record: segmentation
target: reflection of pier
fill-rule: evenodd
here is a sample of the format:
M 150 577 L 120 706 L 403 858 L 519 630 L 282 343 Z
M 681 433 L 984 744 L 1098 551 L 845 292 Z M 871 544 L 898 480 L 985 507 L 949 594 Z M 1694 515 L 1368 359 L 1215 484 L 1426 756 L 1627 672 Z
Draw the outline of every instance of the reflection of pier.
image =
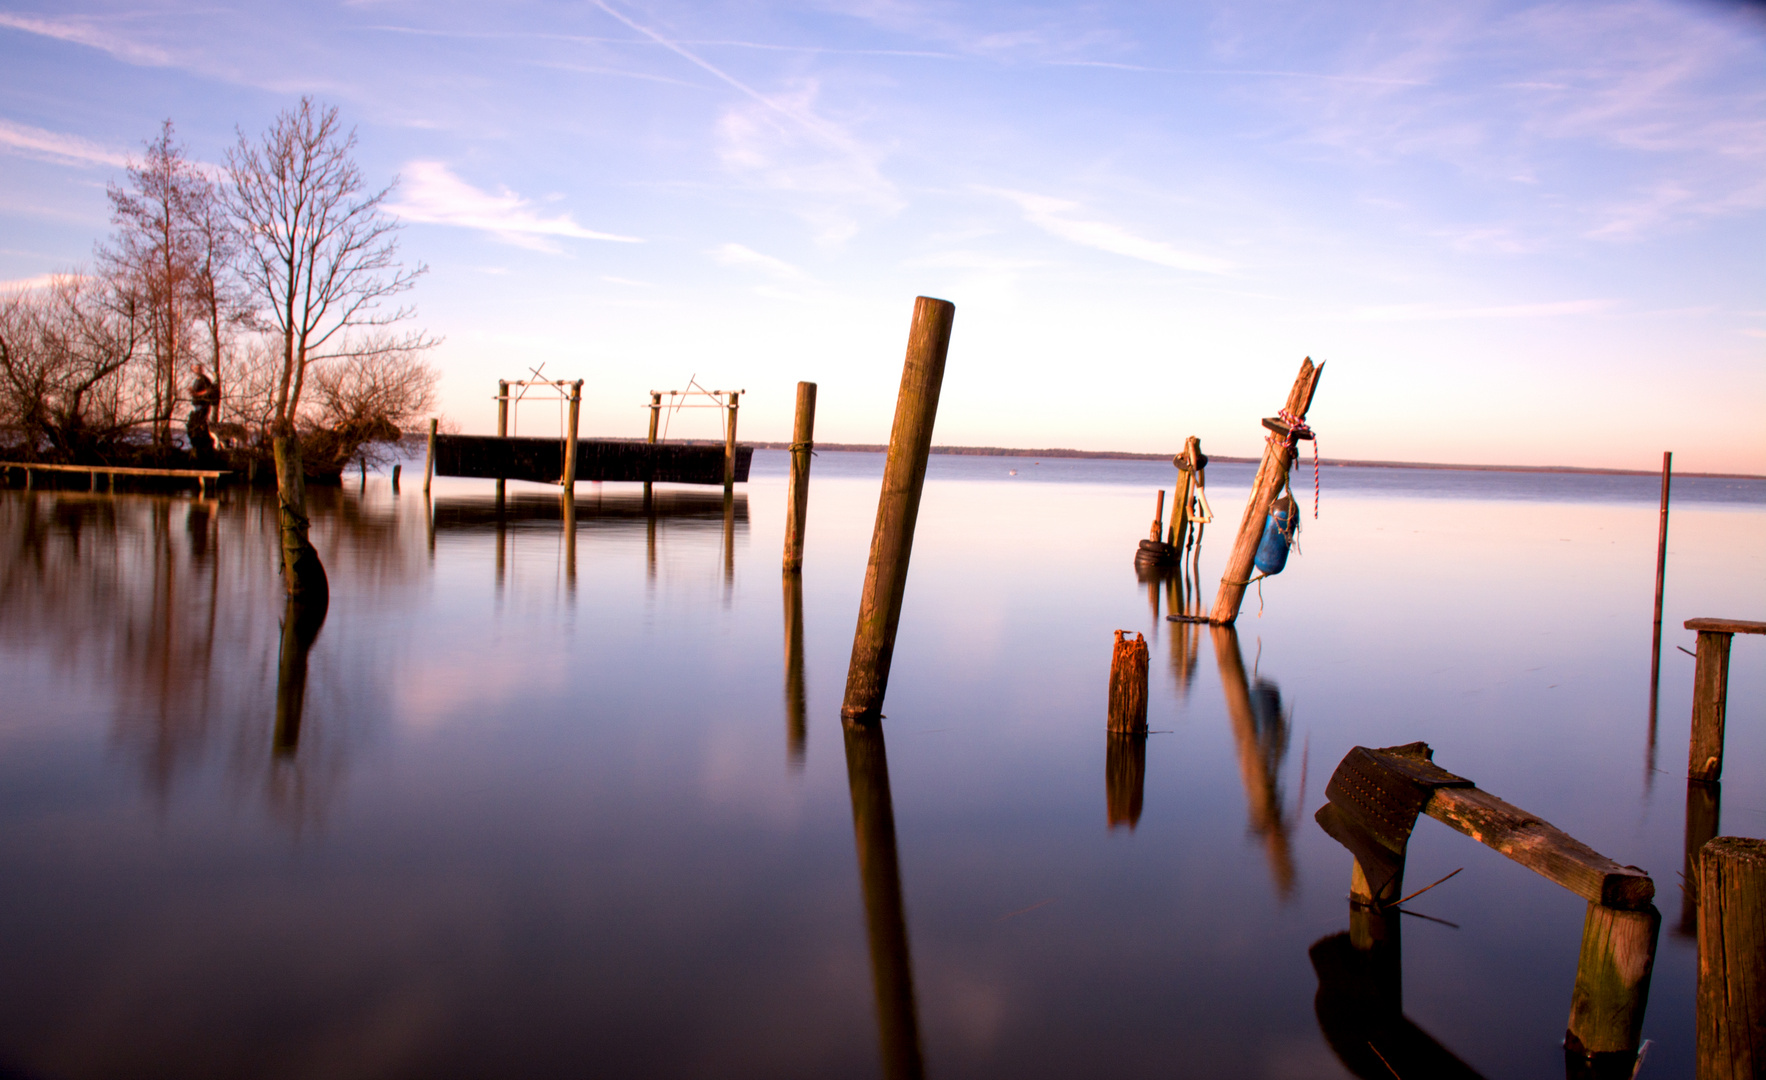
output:
M 858 862 L 863 890 L 884 1076 L 890 1080 L 921 1077 L 924 1071 L 902 892 L 884 738 L 880 725 L 846 720 L 843 724 Z
M 1232 723 L 1252 832 L 1263 841 L 1278 893 L 1284 897 L 1292 892 L 1295 876 L 1290 840 L 1291 823 L 1283 817 L 1280 773 L 1289 745 L 1289 724 L 1282 710 L 1279 688 L 1270 680 L 1258 678 L 1253 685 L 1246 675 L 1235 629 L 1230 625 L 1214 625 L 1211 629 L 1227 710 Z
M 708 531 L 724 528 L 726 502 L 721 492 L 690 490 L 657 490 L 647 497 L 640 492 L 578 493 L 573 502 L 576 528 L 600 532 L 648 532 L 653 521 L 677 531 Z M 531 528 L 548 530 L 566 523 L 565 500 L 555 493 L 521 492 L 499 500 L 492 494 L 435 498 L 433 516 L 436 532 L 487 532 Z M 730 502 L 731 521 L 746 531 L 748 516 L 747 495 L 738 493 Z

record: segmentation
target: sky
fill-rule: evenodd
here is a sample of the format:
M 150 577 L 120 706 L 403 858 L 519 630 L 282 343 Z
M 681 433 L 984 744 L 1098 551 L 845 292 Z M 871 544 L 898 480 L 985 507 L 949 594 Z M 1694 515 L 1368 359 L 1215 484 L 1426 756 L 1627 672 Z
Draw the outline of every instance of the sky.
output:
M 1213 454 L 1254 455 L 1304 356 L 1326 362 L 1311 416 L 1326 458 L 1653 468 L 1672 449 L 1677 470 L 1766 473 L 1766 5 L 1717 0 L 964 4 L 901 0 L 330 3 L 0 0 L 0 289 L 81 266 L 111 229 L 105 188 L 168 117 L 193 158 L 212 164 L 306 94 L 340 109 L 370 182 L 391 183 L 404 258 L 429 268 L 412 295 L 420 326 L 439 337 L 440 413 L 464 432 L 492 432 L 496 379 L 583 378 L 585 435 L 642 436 L 651 389 L 743 389 L 742 438 L 788 441 L 797 380 L 818 382 L 818 442 L 885 441 L 916 294 L 957 305 L 936 443 L 1175 453 L 1192 434 Z M 559 406 L 528 402 L 517 413 L 520 434 L 556 435 Z M 671 436 L 719 437 L 714 411 L 672 416 Z

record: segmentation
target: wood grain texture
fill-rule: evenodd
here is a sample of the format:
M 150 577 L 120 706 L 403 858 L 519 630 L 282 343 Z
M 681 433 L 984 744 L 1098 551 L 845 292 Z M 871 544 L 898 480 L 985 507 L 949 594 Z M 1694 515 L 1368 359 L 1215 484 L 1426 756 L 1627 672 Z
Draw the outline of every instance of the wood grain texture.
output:
M 1121 630 L 1115 630 L 1109 692 L 1107 730 L 1118 733 L 1144 733 L 1147 728 L 1148 650 L 1144 637 L 1137 631 L 1131 639 Z
M 797 391 L 787 493 L 787 516 L 782 569 L 790 574 L 801 571 L 809 494 L 809 485 L 813 444 L 817 386 L 815 382 L 799 381 Z
M 1250 576 L 1257 547 L 1271 506 L 1287 480 L 1292 453 L 1281 441 L 1266 439 L 1265 449 L 1233 548 L 1229 555 L 1214 605 L 1210 613 L 1210 622 L 1231 623 L 1236 620 Z M 1303 361 L 1285 405 L 1285 411 L 1304 420 L 1324 365 L 1315 366 L 1308 357 Z
M 947 301 L 919 296 L 916 303 L 882 483 L 841 714 L 848 719 L 874 719 L 880 717 L 906 583 L 915 527 L 956 307 Z
M 1720 779 L 1724 753 L 1727 687 L 1732 632 L 1700 629 L 1697 640 L 1693 702 L 1689 741 L 1688 778 L 1713 783 Z
M 1736 837 L 1718 837 L 1703 847 L 1700 860 L 1697 1008 L 1697 1076 L 1702 1080 L 1755 1080 L 1766 1075 L 1766 840 Z
M 1694 618 L 1686 621 L 1684 625 L 1686 629 L 1702 632 L 1758 634 L 1766 634 L 1766 622 L 1712 618 Z
M 1640 910 L 1649 905 L 1656 891 L 1652 880 L 1642 869 L 1620 865 L 1543 820 L 1477 788 L 1447 787 L 1436 789 L 1422 811 L 1592 902 L 1622 910 Z
M 1588 906 L 1565 1043 L 1568 1052 L 1589 1057 L 1618 1055 L 1628 1058 L 1621 1065 L 1633 1065 L 1640 1040 L 1661 921 L 1660 914 L 1652 905 L 1641 910 L 1622 911 L 1591 902 Z M 1605 1060 L 1603 1072 L 1612 1072 L 1612 1063 Z

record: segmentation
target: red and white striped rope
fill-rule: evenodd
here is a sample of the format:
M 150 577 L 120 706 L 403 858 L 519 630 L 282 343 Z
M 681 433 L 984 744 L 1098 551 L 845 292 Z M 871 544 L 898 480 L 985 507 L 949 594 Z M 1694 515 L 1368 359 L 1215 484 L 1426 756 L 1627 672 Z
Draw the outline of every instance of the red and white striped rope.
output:
M 1288 433 L 1284 445 L 1291 450 L 1296 440 L 1302 438 L 1308 438 L 1313 442 L 1314 452 L 1315 497 L 1314 517 L 1318 519 L 1321 486 L 1318 441 L 1316 434 L 1302 419 L 1283 408 L 1279 414 L 1282 421 L 1288 425 Z

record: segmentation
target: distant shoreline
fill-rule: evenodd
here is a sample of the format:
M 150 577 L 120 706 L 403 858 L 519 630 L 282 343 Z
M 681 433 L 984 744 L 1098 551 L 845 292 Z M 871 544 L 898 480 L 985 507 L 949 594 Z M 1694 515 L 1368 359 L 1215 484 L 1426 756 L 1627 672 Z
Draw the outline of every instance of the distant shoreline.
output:
M 1637 476 L 1660 476 L 1660 471 L 1593 467 L 1463 464 L 1320 458 L 1321 466 L 1423 470 Z M 1172 455 L 1111 451 L 1087 451 L 1065 448 L 1019 448 L 947 446 L 934 445 L 930 452 L 943 455 L 1067 459 L 1170 461 Z M 888 448 L 883 444 L 817 443 L 815 448 L 828 451 L 883 452 Z M 1766 476 L 1754 474 L 1700 472 L 1674 472 L 1674 477 L 1763 480 Z M 1208 461 L 1227 463 L 1257 463 L 1257 458 L 1209 454 Z M 784 442 L 756 442 L 748 444 L 760 449 L 787 450 L 791 444 Z

